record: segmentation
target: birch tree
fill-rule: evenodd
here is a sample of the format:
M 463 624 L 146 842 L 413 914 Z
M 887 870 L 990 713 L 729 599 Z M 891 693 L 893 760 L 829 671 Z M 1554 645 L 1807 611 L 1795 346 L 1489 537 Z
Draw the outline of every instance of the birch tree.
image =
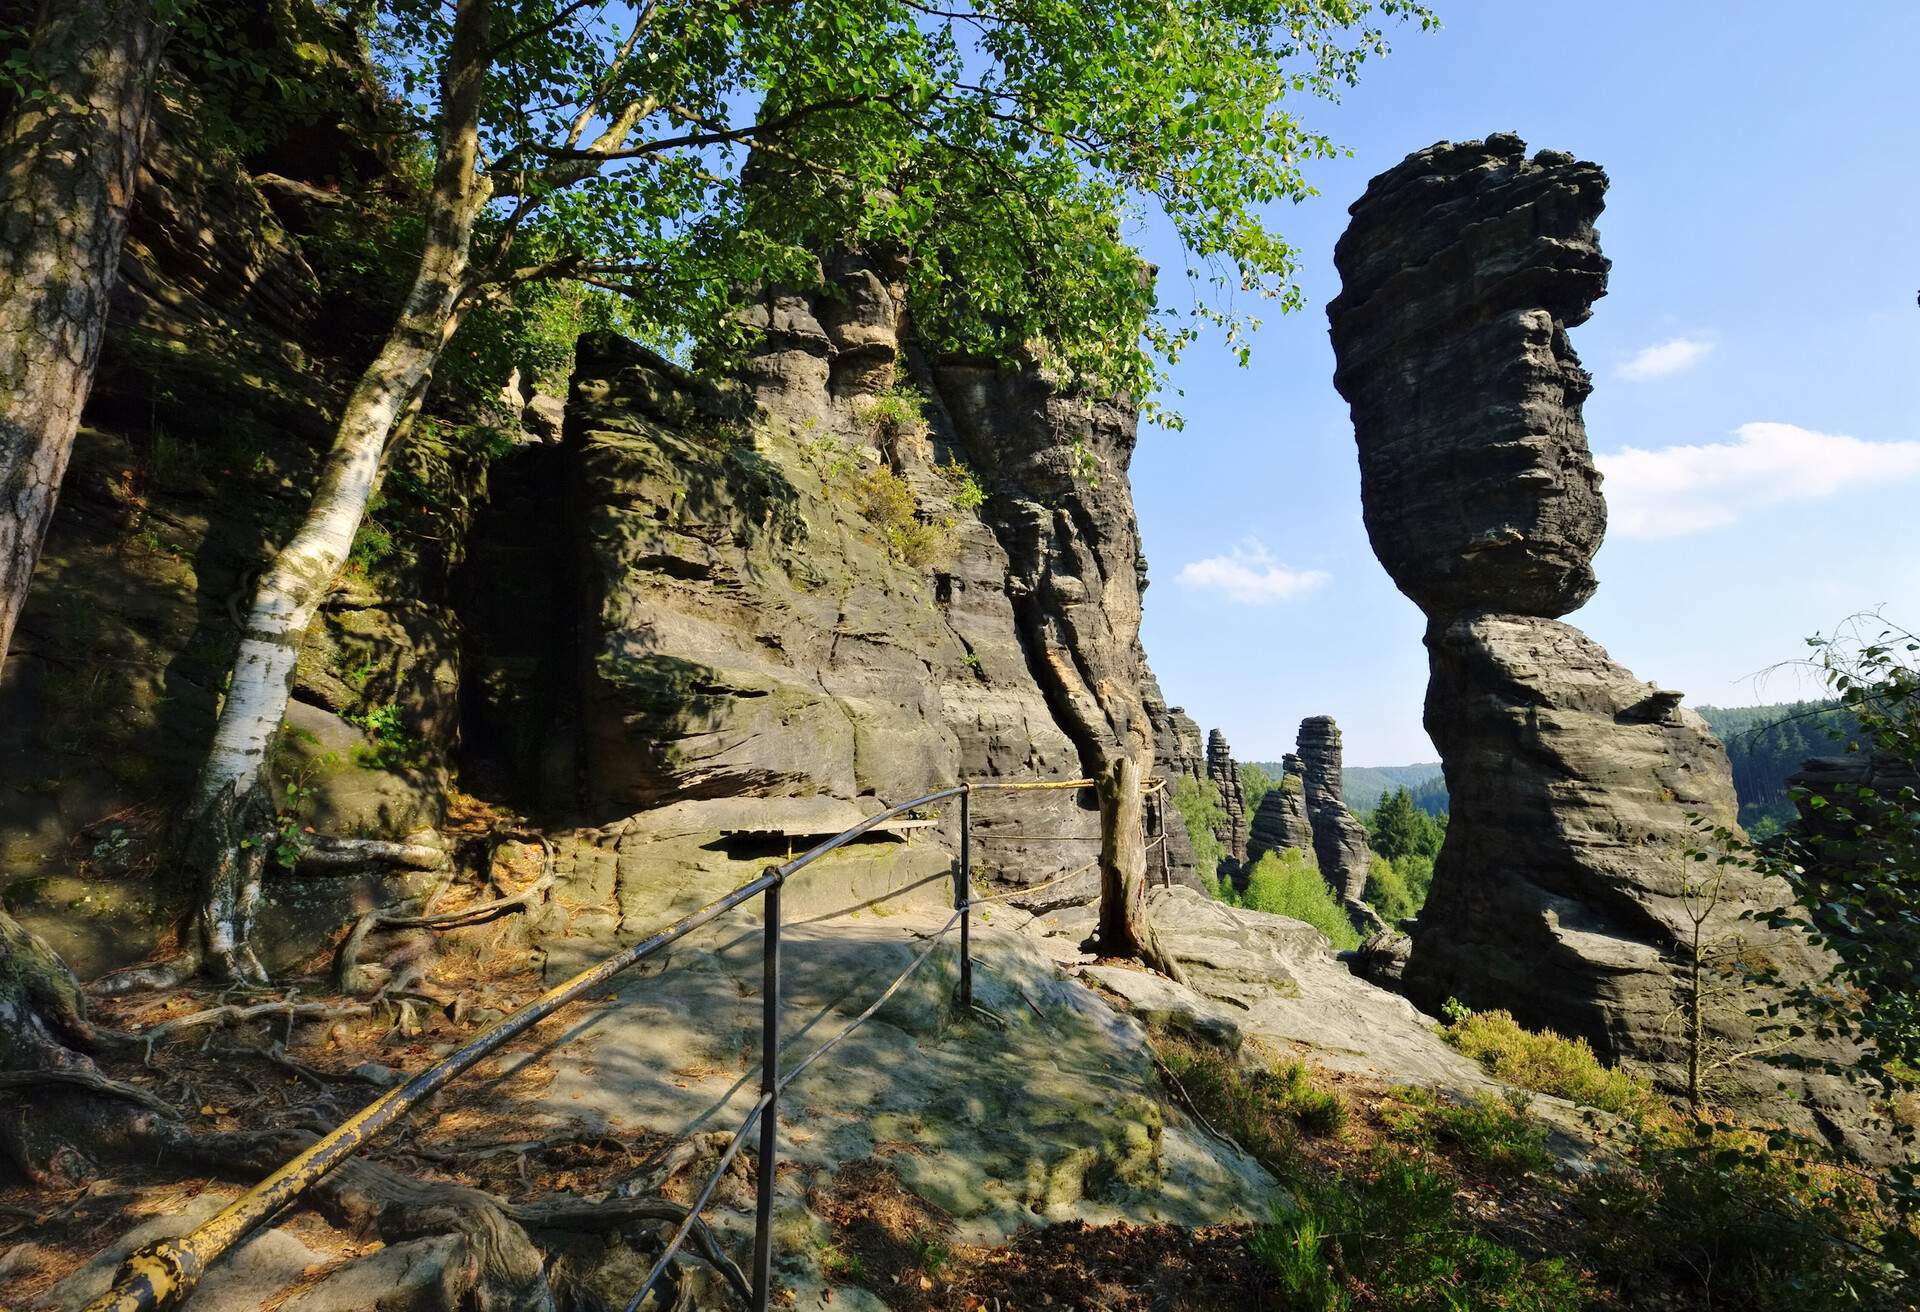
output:
M 367 11 L 394 88 L 431 138 L 434 164 L 417 275 L 385 344 L 348 399 L 305 521 L 262 576 L 197 793 L 185 859 L 201 881 L 194 929 L 181 960 L 128 981 L 154 983 L 196 968 L 243 980 L 263 976 L 249 941 L 272 811 L 265 778 L 303 635 L 347 555 L 401 417 L 426 394 L 437 360 L 466 313 L 543 279 L 570 279 L 629 297 L 632 315 L 656 335 L 722 359 L 743 344 L 734 308 L 740 287 L 818 285 L 818 253 L 835 244 L 904 253 L 913 331 L 931 350 L 1006 357 L 1038 341 L 1069 384 L 1151 399 L 1167 365 L 1205 327 L 1219 328 L 1240 351 L 1254 318 L 1235 298 L 1299 306 L 1294 253 L 1266 224 L 1267 205 L 1312 194 L 1300 166 L 1336 150 L 1282 104 L 1293 97 L 1334 97 L 1385 44 L 1380 21 L 1431 16 L 1412 0 L 1134 0 L 1097 4 L 1068 0 L 721 0 L 520 0 L 386 0 Z M 1161 305 L 1124 233 L 1156 208 L 1190 251 L 1187 306 Z
M 150 0 L 44 0 L 14 90 L 14 105 L 0 129 L 0 662 L 4 660 L 57 499 L 99 354 L 118 265 L 163 37 Z

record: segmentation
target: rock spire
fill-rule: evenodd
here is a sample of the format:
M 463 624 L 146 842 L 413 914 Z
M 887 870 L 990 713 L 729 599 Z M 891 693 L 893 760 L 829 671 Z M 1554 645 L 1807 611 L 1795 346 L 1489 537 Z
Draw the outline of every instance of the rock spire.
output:
M 1248 859 L 1245 796 L 1239 779 L 1237 766 L 1223 732 L 1217 728 L 1210 731 L 1207 742 L 1206 775 L 1218 788 L 1226 820 L 1216 834 L 1226 852 L 1222 872 L 1233 876 L 1237 885 L 1244 886 L 1243 873 Z
M 1472 1006 L 1508 1008 L 1525 1024 L 1588 1038 L 1604 1059 L 1643 1065 L 1672 1086 L 1683 1075 L 1682 996 L 1690 812 L 1731 827 L 1737 810 L 1726 752 L 1678 694 L 1638 680 L 1577 629 L 1556 620 L 1589 598 L 1606 514 L 1580 411 L 1592 385 L 1567 336 L 1605 291 L 1609 268 L 1594 230 L 1608 181 L 1599 166 L 1498 135 L 1423 149 L 1370 182 L 1335 253 L 1344 288 L 1328 308 L 1339 389 L 1352 406 L 1368 535 L 1396 585 L 1427 613 L 1431 676 L 1424 722 L 1442 757 L 1451 801 L 1450 826 L 1405 972 L 1405 989 L 1430 1010 L 1452 995 Z M 1729 1068 L 1733 1096 L 1789 1121 L 1833 1127 L 1860 1147 L 1861 1104 L 1834 1078 L 1746 1062 Z M 1777 968 L 1791 983 L 1820 972 L 1802 939 L 1741 920 L 1741 912 L 1779 903 L 1782 892 L 1734 868 L 1706 925 L 1710 941 Z M 1750 1008 L 1771 1001 L 1757 990 L 1707 1016 L 1707 1042 L 1718 1052 L 1755 1046 Z
M 1289 752 L 1284 758 L 1281 778 L 1262 798 L 1249 825 L 1248 863 L 1256 863 L 1264 853 L 1291 848 L 1302 851 L 1309 861 L 1317 861 L 1311 824 L 1306 810 L 1303 767 L 1300 757 Z
M 1345 804 L 1342 774 L 1342 743 L 1339 728 L 1331 716 L 1320 715 L 1303 719 L 1297 737 L 1298 757 L 1302 770 L 1305 808 L 1312 830 L 1313 844 L 1320 870 L 1338 897 L 1350 906 L 1361 902 L 1371 858 L 1364 826 Z

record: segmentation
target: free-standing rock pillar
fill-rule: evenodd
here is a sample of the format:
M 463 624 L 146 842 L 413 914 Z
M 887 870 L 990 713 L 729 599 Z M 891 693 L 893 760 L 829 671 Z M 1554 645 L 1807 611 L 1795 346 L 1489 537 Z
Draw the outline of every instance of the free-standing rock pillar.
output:
M 1263 797 L 1249 826 L 1248 859 L 1250 863 L 1257 862 L 1263 853 L 1291 848 L 1304 852 L 1309 860 L 1317 863 L 1311 824 L 1306 811 L 1303 765 L 1299 756 L 1289 752 L 1284 758 L 1281 778 Z
M 1344 804 L 1341 734 L 1332 716 L 1311 716 L 1302 721 L 1297 738 L 1298 756 L 1302 768 L 1305 808 L 1312 830 L 1313 844 L 1320 870 L 1337 896 L 1350 905 L 1361 902 L 1371 858 L 1364 826 Z
M 1244 872 L 1248 859 L 1245 798 L 1231 750 L 1221 730 L 1213 729 L 1208 736 L 1206 759 L 1206 775 L 1217 786 L 1227 819 L 1216 835 L 1226 852 L 1223 872 L 1233 877 L 1236 886 L 1244 888 Z
M 1591 563 L 1605 529 L 1605 508 L 1581 413 L 1592 385 L 1567 336 L 1605 291 L 1609 268 L 1594 230 L 1608 181 L 1599 166 L 1499 135 L 1421 150 L 1369 183 L 1335 252 L 1344 290 L 1328 307 L 1338 387 L 1352 408 L 1369 538 L 1397 586 L 1427 613 L 1431 677 L 1424 722 L 1441 754 L 1451 801 L 1449 828 L 1405 972 L 1406 991 L 1430 1010 L 1452 995 L 1475 1007 L 1506 1007 L 1525 1024 L 1588 1038 L 1604 1058 L 1641 1064 L 1673 1087 L 1683 1078 L 1686 850 L 1698 840 L 1689 815 L 1733 826 L 1737 808 L 1726 754 L 1701 718 L 1680 705 L 1680 695 L 1640 681 L 1560 616 L 1584 603 L 1597 586 Z M 1741 919 L 1743 911 L 1779 905 L 1786 890 L 1732 867 L 1705 929 L 1716 953 L 1777 967 L 1791 984 L 1822 973 L 1803 939 Z M 1724 1095 L 1795 1123 L 1834 1127 L 1857 1144 L 1863 1105 L 1839 1080 L 1747 1062 L 1728 1067 Z M 1714 1055 L 1755 1047 L 1750 1009 L 1775 999 L 1750 988 L 1704 1017 Z M 1789 1045 L 1801 1055 L 1845 1056 L 1806 1037 Z

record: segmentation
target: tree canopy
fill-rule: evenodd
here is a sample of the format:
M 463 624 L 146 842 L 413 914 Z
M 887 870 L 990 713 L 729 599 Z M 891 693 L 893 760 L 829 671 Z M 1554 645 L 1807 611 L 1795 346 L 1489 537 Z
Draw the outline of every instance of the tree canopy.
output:
M 1411 0 L 1219 0 L 1181 6 L 1150 0 L 1098 6 L 1040 0 L 945 4 L 873 0 L 770 5 L 537 0 L 497 6 L 479 144 L 492 195 L 475 262 L 497 287 L 562 276 L 625 293 L 642 330 L 675 346 L 723 351 L 740 340 L 732 310 L 743 287 L 817 285 L 819 252 L 842 244 L 900 258 L 915 332 L 933 350 L 1006 358 L 1037 351 L 1065 374 L 1149 400 L 1166 364 L 1208 324 L 1242 352 L 1259 302 L 1302 305 L 1295 252 L 1269 225 L 1271 205 L 1312 195 L 1302 165 L 1337 153 L 1332 140 L 1297 117 L 1296 100 L 1337 98 L 1368 58 L 1386 52 L 1385 24 L 1403 19 L 1433 26 L 1430 11 Z M 425 141 L 439 111 L 452 14 L 433 0 L 362 0 L 383 71 Z M 1178 309 L 1141 265 L 1130 239 L 1155 211 L 1187 248 L 1191 303 Z

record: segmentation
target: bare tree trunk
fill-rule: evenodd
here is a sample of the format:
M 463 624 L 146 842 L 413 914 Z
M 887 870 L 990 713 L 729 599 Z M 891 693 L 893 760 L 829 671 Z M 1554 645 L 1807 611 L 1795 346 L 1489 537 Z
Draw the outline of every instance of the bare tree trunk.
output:
M 1104 955 L 1137 957 L 1175 980 L 1185 982 L 1185 974 L 1173 957 L 1161 948 L 1145 911 L 1146 877 L 1144 771 L 1138 758 L 1124 753 L 1108 763 L 1098 779 L 1102 834 L 1101 861 L 1101 892 L 1097 938 L 1098 948 Z
M 0 660 L 4 660 L 46 533 L 95 369 L 117 269 L 163 35 L 147 0 L 46 0 L 27 56 L 31 85 L 0 131 L 0 384 L 5 406 L 0 412 Z
M 324 464 L 305 521 L 261 577 L 232 670 L 230 684 L 194 796 L 182 858 L 198 875 L 200 894 L 186 956 L 161 972 L 125 972 L 118 978 L 125 986 L 160 985 L 200 968 L 225 978 L 258 981 L 266 976 L 249 942 L 273 809 L 265 772 L 289 701 L 301 640 L 347 556 L 373 496 L 388 444 L 404 414 L 423 394 L 470 291 L 469 264 L 474 225 L 490 194 L 479 159 L 479 123 L 487 71 L 490 0 L 459 0 L 443 90 L 439 156 L 428 204 L 425 242 L 417 275 L 387 341 L 352 391 Z

